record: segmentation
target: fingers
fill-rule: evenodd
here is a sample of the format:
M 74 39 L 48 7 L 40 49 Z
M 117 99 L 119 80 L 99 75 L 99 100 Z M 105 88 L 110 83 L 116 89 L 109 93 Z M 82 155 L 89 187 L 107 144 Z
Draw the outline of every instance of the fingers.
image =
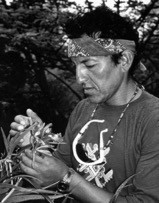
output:
M 35 112 L 34 113 L 31 109 L 27 109 L 26 113 L 27 115 L 28 116 L 18 115 L 16 116 L 14 120 L 15 120 L 16 123 L 25 127 L 31 125 L 32 120 L 34 123 L 35 121 L 41 123 L 42 123 L 42 121 Z
M 9 133 L 11 136 L 15 136 L 17 132 L 18 131 L 12 130 L 10 130 Z
M 25 126 L 20 124 L 16 122 L 12 122 L 10 126 L 12 130 L 19 131 L 20 131 L 24 130 Z
M 14 118 L 14 122 L 12 122 L 10 126 L 11 128 L 10 132 L 9 132 L 11 136 L 13 136 L 18 132 L 23 131 L 27 126 L 32 125 L 33 122 L 37 122 L 42 123 L 42 121 L 37 115 L 37 114 L 30 109 L 27 109 L 27 113 L 26 111 L 27 116 L 19 115 L 18 115 Z
M 34 154 L 31 150 L 27 149 L 26 148 L 25 153 L 26 157 L 32 160 L 34 159 L 34 161 L 38 163 L 42 163 L 43 165 L 44 161 L 44 158 L 43 158 L 39 156 L 35 153 Z
M 31 118 L 33 122 L 37 122 L 42 123 L 42 121 L 36 113 L 30 109 L 27 109 L 26 113 L 28 117 L 30 117 Z
M 29 118 L 25 116 L 21 115 L 19 115 L 15 117 L 13 122 L 12 122 L 10 126 L 11 128 L 11 133 L 13 133 L 14 135 L 15 131 L 23 131 L 25 127 L 29 125 L 30 123 Z
M 21 168 L 24 172 L 28 174 L 33 175 L 37 174 L 37 172 L 40 166 L 38 165 L 40 164 L 37 160 L 37 156 L 35 153 L 35 158 L 32 157 L 34 156 L 32 151 L 30 150 L 25 150 L 25 154 L 24 152 L 21 156 L 21 160 L 20 164 Z
M 11 130 L 9 132 L 11 136 L 14 136 L 16 133 L 24 130 L 25 126 L 15 122 L 12 122 L 10 126 L 11 128 Z
M 21 125 L 26 127 L 27 126 L 30 124 L 29 118 L 26 116 L 21 115 L 17 115 L 14 119 L 15 122 Z
M 38 175 L 36 171 L 33 166 L 28 166 L 23 163 L 25 162 L 20 162 L 20 166 L 22 171 L 29 175 L 36 177 L 38 177 Z
M 40 168 L 38 164 L 35 162 L 32 161 L 34 160 L 31 160 L 26 156 L 23 154 L 21 158 L 20 167 L 22 171 L 28 175 L 32 176 L 33 178 L 34 184 L 36 184 L 40 186 L 42 183 L 41 179 L 40 181 L 41 176 L 38 171 L 38 168 Z

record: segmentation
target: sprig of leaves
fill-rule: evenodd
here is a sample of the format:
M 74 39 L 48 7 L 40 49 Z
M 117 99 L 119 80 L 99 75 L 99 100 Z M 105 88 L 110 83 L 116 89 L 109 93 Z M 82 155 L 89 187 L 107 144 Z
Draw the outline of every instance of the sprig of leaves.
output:
M 52 156 L 52 152 L 56 150 L 57 146 L 60 144 L 64 144 L 63 139 L 61 133 L 56 134 L 51 131 L 52 124 L 45 125 L 45 123 L 41 124 L 37 122 L 35 122 L 28 127 L 22 132 L 17 133 L 14 137 L 8 136 L 7 138 L 2 128 L 1 127 L 1 132 L 3 137 L 5 148 L 5 152 L 1 155 L 0 160 L 0 199 L 2 203 L 9 201 L 10 196 L 13 195 L 14 191 L 18 191 L 20 195 L 20 193 L 26 194 L 26 193 L 31 195 L 36 194 L 42 195 L 49 203 L 52 203 L 54 198 L 52 196 L 56 196 L 55 199 L 57 198 L 57 195 L 59 195 L 59 198 L 67 196 L 63 194 L 58 194 L 57 192 L 49 190 L 45 188 L 37 188 L 35 184 L 31 181 L 36 178 L 30 176 L 24 175 L 20 169 L 19 164 L 19 158 L 22 152 L 27 148 L 31 149 L 35 155 L 36 152 L 38 152 L 44 156 Z M 22 181 L 20 180 L 24 180 L 30 183 L 34 187 L 30 188 L 24 188 L 18 184 Z M 29 138 L 25 144 L 25 137 L 29 137 Z M 19 146 L 22 144 L 23 148 Z M 34 157 L 33 162 L 34 164 Z M 51 194 L 51 198 L 50 197 Z

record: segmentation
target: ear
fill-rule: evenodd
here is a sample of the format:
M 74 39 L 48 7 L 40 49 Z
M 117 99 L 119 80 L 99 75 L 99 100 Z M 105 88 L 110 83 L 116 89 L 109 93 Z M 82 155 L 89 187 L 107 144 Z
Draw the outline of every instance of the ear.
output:
M 134 57 L 134 53 L 128 50 L 126 50 L 122 53 L 122 57 L 120 59 L 120 64 L 123 72 L 128 72 L 133 62 Z

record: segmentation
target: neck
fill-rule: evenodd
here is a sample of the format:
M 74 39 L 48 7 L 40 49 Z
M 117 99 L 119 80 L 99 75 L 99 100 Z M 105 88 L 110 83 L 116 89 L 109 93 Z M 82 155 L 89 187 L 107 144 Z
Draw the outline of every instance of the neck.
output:
M 114 105 L 118 106 L 127 104 L 132 98 L 137 86 L 137 84 L 131 79 L 130 78 L 127 82 L 123 82 L 118 89 L 114 95 L 108 100 L 107 101 L 106 103 L 110 105 Z M 140 96 L 142 91 L 140 89 L 138 92 L 131 102 L 135 100 Z

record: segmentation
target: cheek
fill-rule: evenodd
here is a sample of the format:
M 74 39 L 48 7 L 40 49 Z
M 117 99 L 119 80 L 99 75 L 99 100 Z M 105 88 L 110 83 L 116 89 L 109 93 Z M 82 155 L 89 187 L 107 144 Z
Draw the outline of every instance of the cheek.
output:
M 100 69 L 92 74 L 91 77 L 94 83 L 101 89 L 110 84 L 111 84 L 111 82 L 113 79 L 113 71 L 109 69 L 108 70 L 104 68 L 100 68 Z
M 118 71 L 110 71 L 106 72 L 102 72 L 101 75 L 98 76 L 97 84 L 99 89 L 101 93 L 105 95 L 112 94 L 114 91 L 115 93 L 118 88 L 119 88 L 121 83 L 122 83 L 123 79 L 123 74 L 119 74 L 121 73 Z
M 107 78 L 108 79 L 113 76 L 115 71 L 117 71 L 114 69 L 117 69 L 113 66 L 112 65 L 112 64 L 108 62 L 109 63 L 101 64 L 102 65 L 98 67 L 98 70 L 95 74 L 97 78 L 101 80 L 105 79 L 107 82 Z

